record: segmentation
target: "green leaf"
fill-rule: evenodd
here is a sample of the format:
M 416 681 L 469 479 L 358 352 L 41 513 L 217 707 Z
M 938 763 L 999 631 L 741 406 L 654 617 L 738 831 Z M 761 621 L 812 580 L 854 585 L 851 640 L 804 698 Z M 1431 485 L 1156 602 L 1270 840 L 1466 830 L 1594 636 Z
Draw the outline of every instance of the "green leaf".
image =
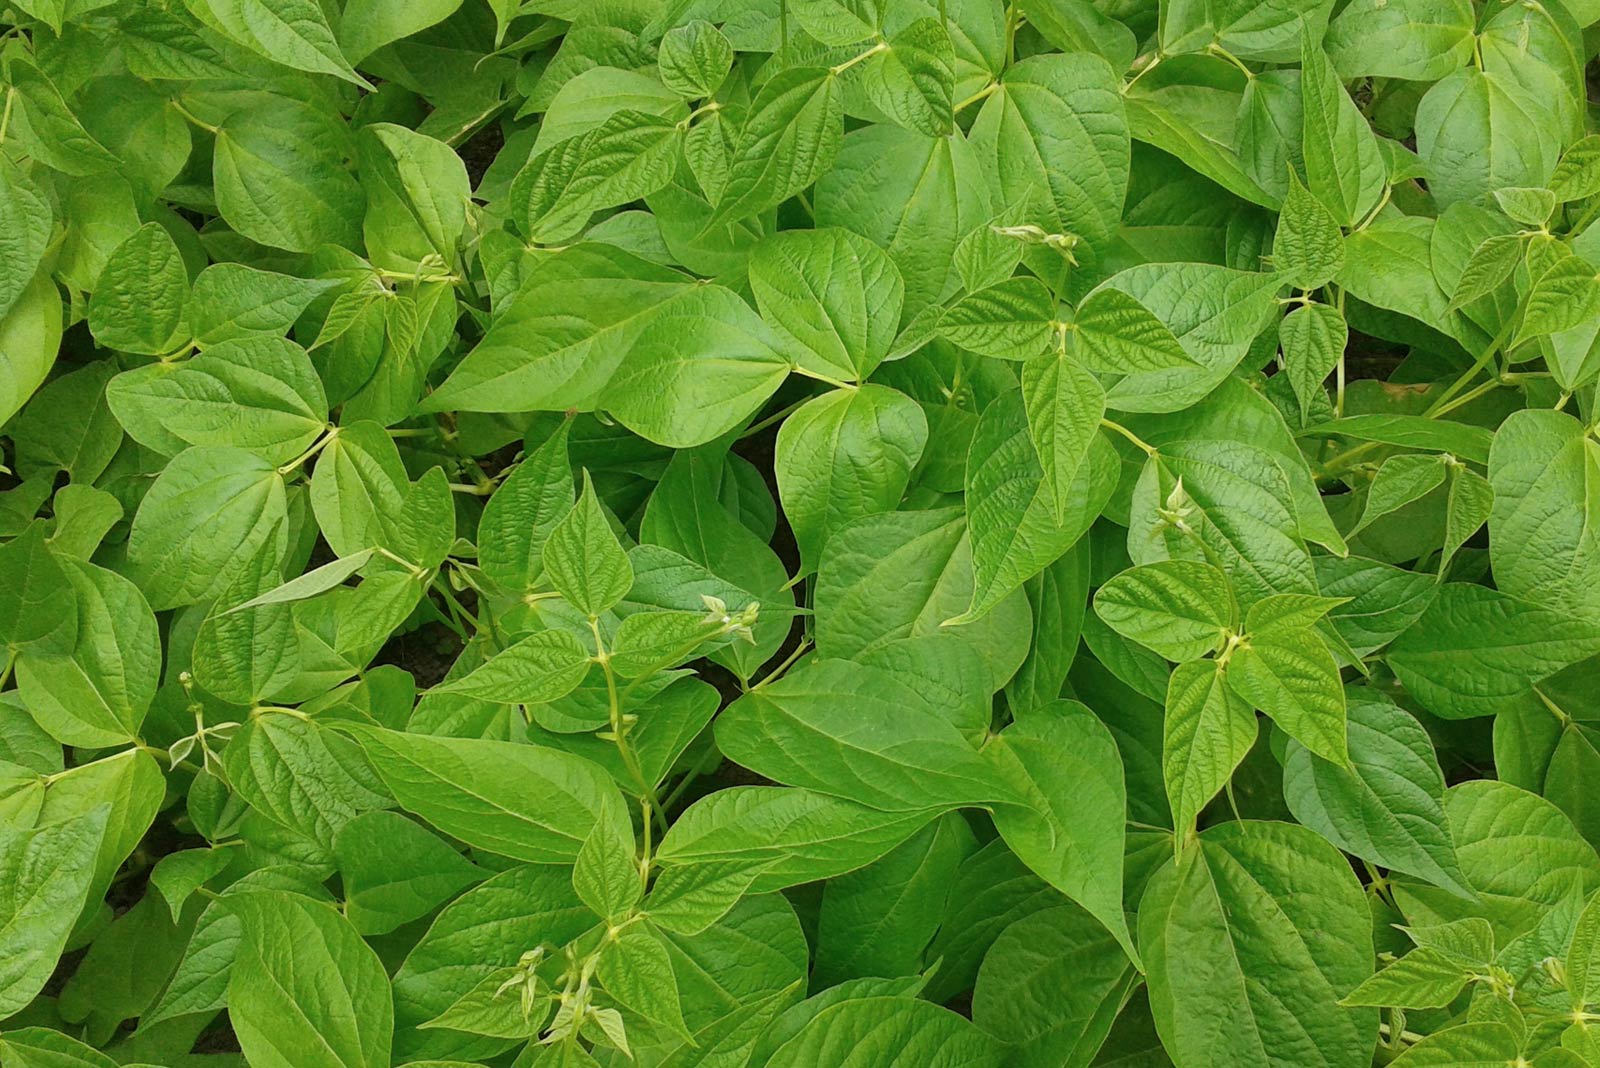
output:
M 544 747 L 495 740 L 436 737 L 365 727 L 357 737 L 370 762 L 400 805 L 442 831 L 476 847 L 534 863 L 572 863 L 597 821 L 623 818 L 621 797 L 604 772 L 587 760 Z
M 1007 926 L 984 957 L 974 990 L 972 1013 L 974 1023 L 1011 1046 L 1015 1064 L 1028 1068 L 1089 1063 L 1107 1037 L 1123 1000 L 1134 985 L 1135 974 L 1125 954 L 1099 923 L 1078 908 L 1060 906 L 1035 912 Z
M 679 989 L 667 943 L 646 925 L 637 923 L 626 927 L 614 936 L 608 934 L 600 953 L 597 977 L 607 993 L 623 1007 L 659 1023 L 681 1036 L 687 1034 L 680 1001 Z
M 10 1016 L 29 1005 L 49 980 L 90 889 L 110 807 L 102 804 L 73 817 L 32 827 L 8 827 L 0 831 L 0 947 L 5 950 L 0 971 L 0 1011 Z
M 1387 184 L 1387 170 L 1371 127 L 1346 91 L 1333 64 L 1311 33 L 1306 34 L 1302 50 L 1301 94 L 1303 103 L 1302 142 L 1307 189 L 1325 206 L 1339 225 L 1350 226 L 1363 219 L 1376 205 Z
M 1077 362 L 1059 353 L 1038 356 L 1023 365 L 1022 387 L 1030 438 L 1043 474 L 1043 483 L 1050 495 L 1055 522 L 1065 523 L 1078 473 L 1094 448 L 1105 411 L 1105 392 L 1097 379 Z
M 1408 454 L 1392 456 L 1383 462 L 1373 479 L 1360 519 L 1351 532 L 1352 537 L 1374 521 L 1422 498 L 1443 484 L 1447 471 L 1444 463 L 1436 456 Z
M 1113 449 L 1103 436 L 1096 436 L 1065 494 L 1069 502 L 1064 518 L 1057 520 L 1059 492 L 1047 485 L 1030 437 L 1022 394 L 1014 391 L 994 401 L 979 420 L 968 458 L 966 501 L 972 544 L 974 586 L 971 604 L 963 614 L 946 621 L 946 625 L 968 624 L 983 618 L 1029 579 L 1069 550 L 1100 514 L 1114 490 L 1118 466 Z
M 217 263 L 201 271 L 196 277 L 187 310 L 188 322 L 198 344 L 205 346 L 239 338 L 262 335 L 280 339 L 319 295 L 340 285 L 339 279 L 306 279 L 234 263 Z
M 804 789 L 773 787 L 735 787 L 711 793 L 690 806 L 674 823 L 656 854 L 664 865 L 743 864 L 758 872 L 749 892 L 761 893 L 842 874 L 870 863 L 913 835 L 937 814 L 927 809 L 885 811 Z
M 922 710 L 890 675 L 846 661 L 818 660 L 738 699 L 717 718 L 717 744 L 728 757 L 772 780 L 845 798 L 890 812 L 929 811 L 1018 800 L 1016 790 L 998 777 L 954 726 L 932 711 Z
M 361 935 L 381 935 L 429 914 L 460 891 L 482 880 L 488 874 L 464 858 L 454 847 L 411 820 L 395 812 L 375 811 L 361 814 L 344 824 L 335 836 L 333 853 L 339 868 L 345 900 L 345 916 Z
M 48 275 L 41 271 L 28 283 L 0 321 L 0 394 L 0 423 L 9 422 L 44 382 L 55 362 L 61 338 L 63 310 L 59 291 Z
M 768 1068 L 788 1068 L 824 1064 L 842 1068 L 907 1068 L 921 1064 L 948 1064 L 971 1068 L 998 1068 L 1004 1061 L 1003 1046 L 971 1023 L 945 1008 L 915 998 L 878 996 L 845 1000 L 822 1010 L 774 1052 L 767 1062 Z
M 1169 862 L 1151 880 L 1139 908 L 1139 932 L 1156 1029 L 1175 1063 L 1271 1066 L 1291 1043 L 1300 1063 L 1338 1068 L 1360 1068 L 1371 1060 L 1376 1016 L 1371 1010 L 1341 1008 L 1337 1002 L 1371 973 L 1373 956 L 1369 911 L 1360 888 L 1344 857 L 1309 830 L 1282 823 L 1228 822 L 1207 831 L 1174 862 Z M 1196 969 L 1195 961 L 1207 961 L 1213 967 Z
M 1218 649 L 1228 630 L 1236 625 L 1238 613 L 1225 574 L 1207 563 L 1171 560 L 1134 567 L 1114 577 L 1097 591 L 1094 601 L 1095 611 L 1111 628 L 1173 661 L 1194 660 Z
M 144 496 L 133 522 L 128 547 L 131 576 L 156 610 L 200 602 L 220 594 L 237 562 L 248 557 L 270 539 L 276 539 L 281 554 L 286 543 L 286 502 L 283 478 L 269 462 L 252 453 L 228 445 L 187 448 L 170 462 Z
M 1343 80 L 1371 76 L 1433 82 L 1463 68 L 1471 55 L 1476 24 L 1475 12 L 1465 0 L 1359 0 L 1343 7 L 1331 21 L 1322 43 Z
M 949 135 L 954 125 L 952 112 L 956 59 L 953 42 L 941 19 L 921 18 L 912 22 L 885 42 L 886 47 L 866 62 L 862 72 L 863 88 L 868 100 L 896 123 L 909 129 L 935 136 Z
M 1600 515 L 1600 444 L 1587 437 L 1578 421 L 1562 413 L 1528 411 L 1515 413 L 1502 424 L 1489 457 L 1489 480 L 1494 508 L 1490 515 L 1490 553 L 1499 590 L 1590 621 L 1600 621 L 1600 533 L 1594 526 Z
M 1442 207 L 1479 196 L 1501 187 L 1543 185 L 1556 165 L 1563 135 L 1548 100 L 1542 101 L 1529 89 L 1502 72 L 1466 67 L 1433 84 L 1419 103 L 1416 116 L 1416 148 L 1431 176 L 1430 187 Z
M 728 912 L 744 895 L 768 865 L 741 859 L 707 861 L 667 868 L 658 876 L 644 905 L 648 917 L 658 928 L 686 935 L 695 935 L 708 928 Z
M 593 620 L 612 607 L 626 595 L 633 582 L 632 568 L 599 502 L 591 479 L 586 470 L 582 492 L 573 508 L 551 530 L 544 547 L 543 564 L 547 577 L 568 602 Z
M 661 39 L 658 62 L 661 79 L 668 88 L 689 100 L 711 97 L 726 79 L 734 61 L 734 50 L 726 36 L 709 22 L 698 19 L 669 31 Z
M 869 383 L 861 387 L 836 390 L 808 402 L 785 420 L 778 433 L 774 463 L 779 495 L 806 569 L 814 569 L 831 535 L 856 518 L 892 510 L 899 504 L 929 435 L 924 411 L 907 396 L 887 387 Z
M 1029 204 L 1036 217 L 1031 219 L 1048 233 L 1074 235 L 1096 250 L 1108 241 L 1119 220 L 1129 176 L 1130 143 L 1119 80 L 1105 60 L 1088 53 L 1031 56 L 1009 67 L 997 90 L 984 103 L 971 129 L 972 144 L 990 171 L 999 204 Z M 1051 254 L 1051 270 L 1059 269 L 1059 259 Z
M 24 55 L 8 57 L 7 74 L 16 100 L 15 126 L 19 141 L 25 145 L 29 155 L 55 170 L 79 177 L 101 174 L 114 168 L 118 161 L 102 144 L 86 131 L 51 78 Z
M 353 146 L 341 119 L 289 98 L 275 98 L 271 106 L 239 110 L 226 118 L 217 132 L 212 166 L 218 212 L 241 235 L 266 245 L 298 252 L 309 252 L 326 243 L 358 248 L 364 199 L 360 187 L 342 164 Z M 321 13 L 314 0 L 289 0 L 291 5 L 305 5 Z M 261 0 L 237 0 L 240 4 L 265 6 Z M 236 0 L 207 0 L 228 5 Z
M 200 0 L 189 9 L 210 27 L 265 58 L 297 70 L 334 75 L 367 89 L 372 88 L 353 69 L 341 51 L 321 6 L 312 0 L 220 0 Z
M 1600 638 L 1585 621 L 1480 586 L 1447 582 L 1420 618 L 1394 641 L 1386 660 L 1408 692 L 1425 710 L 1443 718 L 1456 719 L 1495 714 L 1510 700 L 1528 694 L 1534 682 L 1600 652 Z
M 356 0 L 344 7 L 338 23 L 338 50 L 351 64 L 360 63 L 384 46 L 411 36 L 446 19 L 460 7 L 461 0 L 426 0 L 422 2 L 391 0 Z M 320 43 L 320 33 L 314 37 Z
M 174 923 L 178 923 L 185 906 L 197 889 L 222 872 L 230 860 L 228 851 L 213 849 L 189 849 L 165 855 L 150 872 L 150 885 L 167 905 Z
M 675 448 L 689 448 L 711 440 L 733 428 L 759 408 L 787 377 L 792 363 L 783 340 L 735 293 L 717 286 L 703 286 L 661 308 L 639 334 L 605 389 L 605 405 L 625 426 L 649 440 Z
M 1125 375 L 1194 367 L 1198 364 L 1184 349 L 1171 330 L 1137 300 L 1120 290 L 1106 288 L 1095 290 L 1076 310 L 1071 327 L 1075 353 L 1090 369 L 1104 373 Z
M 811 185 L 833 164 L 843 135 L 842 94 L 839 78 L 828 68 L 797 66 L 778 73 L 763 86 L 753 101 L 733 148 L 727 186 L 717 205 L 716 218 L 722 222 L 734 222 L 773 207 Z
M 43 523 L 30 523 L 19 535 L 0 547 L 0 637 L 4 637 L 10 656 L 30 648 L 43 654 L 66 654 L 77 646 L 79 631 L 77 600 L 71 594 L 68 575 L 62 562 L 49 549 Z
M 327 905 L 288 892 L 262 890 L 231 896 L 228 907 L 240 920 L 241 939 L 228 984 L 229 1018 L 250 1063 L 275 1068 L 377 1068 L 390 1063 L 393 1012 L 389 980 L 376 953 L 364 943 L 349 922 Z
M 1467 896 L 1472 892 L 1465 886 L 1444 808 L 1445 783 L 1429 735 L 1410 714 L 1386 700 L 1363 698 L 1347 705 L 1350 758 L 1348 769 L 1326 762 L 1292 741 L 1284 765 L 1284 794 L 1295 817 L 1346 851 L 1385 868 L 1402 871 Z
M 1191 833 L 1199 813 L 1227 784 L 1256 741 L 1259 728 L 1253 710 L 1227 684 L 1226 667 L 1209 660 L 1179 664 L 1171 674 L 1166 692 L 1162 765 L 1165 788 L 1180 841 Z
M 1301 421 L 1308 421 L 1314 406 L 1326 398 L 1325 380 L 1344 359 L 1349 339 L 1349 328 L 1343 316 L 1334 306 L 1311 302 L 1292 311 L 1279 324 L 1279 338 L 1285 369 L 1299 405 Z
M 590 909 L 610 923 L 620 922 L 639 901 L 643 891 L 639 865 L 634 853 L 635 849 L 631 825 L 624 821 L 600 820 L 585 840 L 576 857 L 573 878 L 575 891 Z
M 437 688 L 438 692 L 460 694 L 481 700 L 505 704 L 541 704 L 557 700 L 574 690 L 589 672 L 594 655 L 567 631 L 551 629 L 529 635 L 494 655 L 472 671 Z
M 762 316 L 781 333 L 794 341 L 798 367 L 841 379 L 864 380 L 887 356 L 899 325 L 904 292 L 899 270 L 883 251 L 864 238 L 838 227 L 782 232 L 760 242 L 752 252 L 749 265 L 751 287 Z
M 1136 966 L 1142 966 L 1123 912 L 1123 871 L 1117 860 L 1124 852 L 1127 810 L 1121 758 L 1108 728 L 1083 705 L 1063 700 L 1032 711 L 1004 730 L 985 750 L 985 758 L 1024 801 L 998 804 L 992 811 L 997 829 L 1025 864 L 1092 914 L 1112 935 Z
M 158 224 L 146 224 L 116 248 L 108 260 L 95 289 L 89 308 L 89 326 L 98 342 L 107 347 L 151 356 L 171 352 L 183 340 L 184 308 L 188 293 L 188 277 L 177 248 L 167 230 Z
M 1043 353 L 1056 334 L 1055 315 L 1056 302 L 1044 284 L 1036 278 L 1017 276 L 963 297 L 938 317 L 938 335 L 954 344 L 985 356 L 1006 360 L 1027 361 Z
M 1237 650 L 1227 669 L 1227 683 L 1234 693 L 1268 715 L 1310 751 L 1343 768 L 1349 765 L 1346 737 L 1346 703 L 1337 666 L 1323 639 L 1311 628 L 1289 627 L 1251 634 Z
M 1562 332 L 1600 315 L 1600 274 L 1582 256 L 1570 255 L 1562 258 L 1539 276 L 1529 292 L 1523 322 L 1512 344 L 1518 344 L 1530 338 Z

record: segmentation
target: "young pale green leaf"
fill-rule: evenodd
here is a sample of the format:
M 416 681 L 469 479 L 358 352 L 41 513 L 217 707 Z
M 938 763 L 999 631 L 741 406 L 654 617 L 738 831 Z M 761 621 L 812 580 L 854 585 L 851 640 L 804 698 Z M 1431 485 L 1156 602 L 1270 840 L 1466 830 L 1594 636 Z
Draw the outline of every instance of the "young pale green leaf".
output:
M 716 207 L 715 218 L 722 222 L 735 222 L 768 209 L 811 186 L 829 169 L 838 153 L 843 134 L 843 94 L 839 77 L 828 68 L 798 66 L 781 71 L 765 84 L 753 100 L 731 153 L 727 185 Z
M 658 62 L 661 79 L 668 88 L 689 100 L 712 97 L 726 78 L 734 62 L 734 50 L 727 37 L 713 25 L 701 18 L 666 32 L 660 41 Z
M 1036 278 L 1017 276 L 963 297 L 940 316 L 937 329 L 940 336 L 954 344 L 984 356 L 1025 362 L 1043 352 L 1056 334 L 1055 302 L 1046 286 Z
M 1250 635 L 1238 648 L 1228 666 L 1226 680 L 1235 694 L 1269 716 L 1315 754 L 1341 767 L 1350 766 L 1346 740 L 1346 703 L 1337 665 L 1322 638 L 1310 628 L 1287 627 Z
M 1180 664 L 1173 671 L 1167 685 L 1161 762 L 1165 787 L 1179 841 L 1188 838 L 1199 812 L 1224 788 L 1257 739 L 1258 725 L 1253 709 L 1227 685 L 1226 668 L 1209 659 Z
M 190 281 L 177 248 L 164 226 L 150 222 L 120 244 L 107 261 L 89 304 L 89 328 L 102 346 L 151 356 L 172 352 L 183 339 L 185 305 Z
M 1349 338 L 1349 329 L 1344 317 L 1336 307 L 1320 303 L 1310 303 L 1297 308 L 1284 317 L 1279 327 L 1279 339 L 1285 370 L 1299 404 L 1301 421 L 1309 421 L 1312 408 L 1326 397 L 1324 385 L 1328 375 L 1344 360 Z
M 779 232 L 757 244 L 749 259 L 750 284 L 763 318 L 796 343 L 798 366 L 827 376 L 850 380 L 864 380 L 886 357 L 894 340 L 903 302 L 904 284 L 893 261 L 872 242 L 841 228 Z
M 580 899 L 601 918 L 612 924 L 621 922 L 640 900 L 643 890 L 639 863 L 634 854 L 635 849 L 631 825 L 625 820 L 603 820 L 597 823 L 578 851 L 573 874 L 574 889 Z
M 542 559 L 545 575 L 558 592 L 578 610 L 593 619 L 610 609 L 626 595 L 633 582 L 633 570 L 600 504 L 589 473 L 585 471 L 582 491 L 572 509 L 551 530 L 545 542 Z
M 866 97 L 876 107 L 900 126 L 936 137 L 946 136 L 952 130 L 956 59 L 953 42 L 941 19 L 928 17 L 915 20 L 885 42 L 886 47 L 866 62 L 861 76 Z
M 1209 564 L 1180 560 L 1169 560 L 1133 567 L 1117 575 L 1095 592 L 1094 610 L 1111 628 L 1173 661 L 1193 660 L 1219 649 L 1228 630 L 1236 625 L 1238 612 L 1225 574 Z
M 1323 203 L 1310 193 L 1291 169 L 1289 176 L 1289 189 L 1281 210 L 1272 245 L 1271 261 L 1273 268 L 1283 273 L 1298 289 L 1311 290 L 1324 285 L 1338 274 L 1344 263 L 1344 239 L 1338 222 Z

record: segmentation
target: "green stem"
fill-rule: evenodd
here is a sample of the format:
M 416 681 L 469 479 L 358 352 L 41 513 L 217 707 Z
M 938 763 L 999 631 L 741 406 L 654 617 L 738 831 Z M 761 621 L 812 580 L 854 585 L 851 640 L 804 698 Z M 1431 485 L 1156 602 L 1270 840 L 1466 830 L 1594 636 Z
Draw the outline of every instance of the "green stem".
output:
M 958 114 L 966 108 L 987 98 L 1001 88 L 1000 83 L 994 82 L 955 105 L 953 109 L 954 113 Z
M 857 383 L 848 382 L 820 373 L 799 365 L 791 365 L 791 371 L 796 374 L 819 381 L 840 389 L 858 389 Z
M 300 455 L 287 463 L 277 468 L 277 475 L 282 476 L 287 476 L 302 466 L 321 451 L 338 436 L 339 428 L 330 426 L 327 432 L 321 437 L 309 448 Z
M 653 788 L 646 780 L 641 767 L 626 738 L 626 725 L 623 720 L 616 679 L 597 619 L 592 617 L 589 622 L 596 649 L 596 659 L 602 668 L 606 683 L 608 699 L 608 719 L 610 732 L 624 766 L 639 788 L 641 798 L 649 804 L 661 822 L 661 831 L 667 830 L 662 806 Z
M 1514 317 L 1504 324 L 1500 330 L 1476 358 L 1471 366 L 1456 379 L 1422 414 L 1426 417 L 1434 417 L 1444 409 L 1446 404 L 1470 382 L 1484 367 L 1490 363 L 1508 338 L 1515 321 Z
M 879 41 L 870 48 L 849 60 L 830 68 L 830 73 L 835 76 L 840 74 L 876 55 L 880 54 L 889 50 L 887 42 Z
M 1121 424 L 1109 419 L 1102 418 L 1101 426 L 1114 431 L 1123 436 L 1148 456 L 1155 456 L 1158 450 L 1136 435 L 1130 430 Z
M 172 106 L 186 121 L 199 128 L 207 131 L 214 136 L 220 134 L 220 127 L 203 121 L 191 112 L 177 99 L 170 100 Z

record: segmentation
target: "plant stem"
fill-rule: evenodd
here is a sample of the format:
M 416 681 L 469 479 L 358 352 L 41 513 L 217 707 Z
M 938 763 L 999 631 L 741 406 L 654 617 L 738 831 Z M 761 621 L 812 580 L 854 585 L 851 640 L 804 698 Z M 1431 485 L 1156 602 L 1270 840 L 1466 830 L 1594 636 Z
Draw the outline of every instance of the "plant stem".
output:
M 641 798 L 650 805 L 659 821 L 663 832 L 667 829 L 661 804 L 653 788 L 646 780 L 641 767 L 626 738 L 626 725 L 623 720 L 615 673 L 611 666 L 609 653 L 606 649 L 597 618 L 590 618 L 589 624 L 596 647 L 596 659 L 602 668 L 607 688 L 609 729 L 623 764 L 639 789 Z
M 1130 430 L 1121 424 L 1109 419 L 1102 418 L 1101 425 L 1116 432 L 1124 437 L 1136 446 L 1148 456 L 1153 456 L 1157 454 L 1158 450 L 1136 435 Z

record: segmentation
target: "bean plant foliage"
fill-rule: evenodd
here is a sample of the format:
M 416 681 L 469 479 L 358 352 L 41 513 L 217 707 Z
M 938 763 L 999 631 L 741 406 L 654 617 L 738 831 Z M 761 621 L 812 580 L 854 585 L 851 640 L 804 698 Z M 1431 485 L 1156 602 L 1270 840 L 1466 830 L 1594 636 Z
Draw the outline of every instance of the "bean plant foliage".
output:
M 1600 149 L 1584 88 L 1597 0 L 10 0 L 0 54 L 0 1060 L 9 1068 L 212 1065 L 263 1068 L 1076 1068 L 1093 1065 L 1262 1068 L 1600 1067 L 1600 412 Z

